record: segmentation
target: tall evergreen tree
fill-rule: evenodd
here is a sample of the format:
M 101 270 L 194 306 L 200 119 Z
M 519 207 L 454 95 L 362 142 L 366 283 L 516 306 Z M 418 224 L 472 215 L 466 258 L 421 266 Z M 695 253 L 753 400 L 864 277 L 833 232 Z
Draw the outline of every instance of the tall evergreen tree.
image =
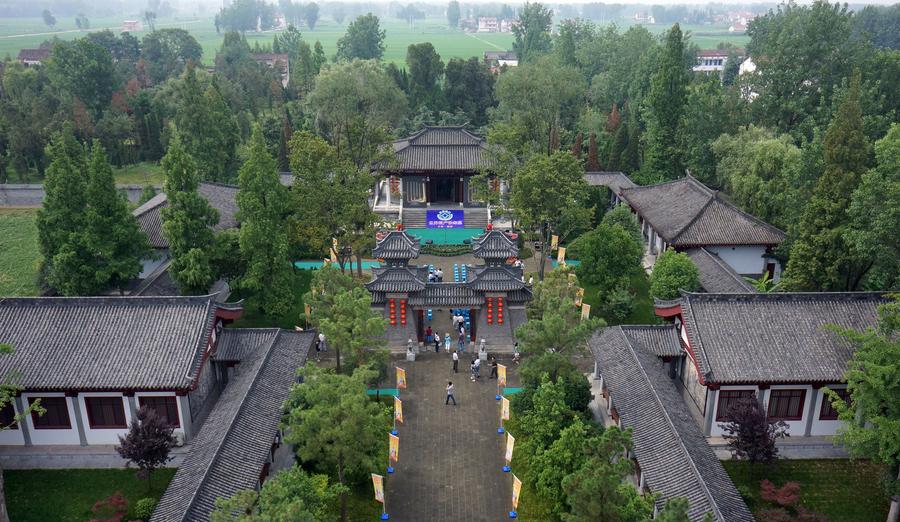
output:
M 586 170 L 592 172 L 600 171 L 602 167 L 599 161 L 598 148 L 596 138 L 596 134 L 592 132 L 589 137 L 588 156 Z
M 675 179 L 682 176 L 684 172 L 682 156 L 679 146 L 679 131 L 687 96 L 686 89 L 689 79 L 683 56 L 684 50 L 684 43 L 680 26 L 676 23 L 667 34 L 666 45 L 660 56 L 656 72 L 652 75 L 650 91 L 647 98 L 647 140 L 646 161 L 642 169 L 644 181 L 658 181 Z
M 609 171 L 618 171 L 622 169 L 620 165 L 622 154 L 623 154 L 628 143 L 628 125 L 624 122 L 620 124 L 615 132 L 614 139 L 610 149 L 607 167 Z
M 640 135 L 637 123 L 633 121 L 628 127 L 630 131 L 628 137 L 627 144 L 620 159 L 620 170 L 627 174 L 635 173 L 640 167 Z
M 95 140 L 93 144 L 87 188 L 87 202 L 86 227 L 87 243 L 97 259 L 97 268 L 95 279 L 98 291 L 111 285 L 122 291 L 129 281 L 138 276 L 141 270 L 141 259 L 150 254 L 151 250 L 146 236 L 140 229 L 137 221 L 133 216 L 126 200 L 116 189 L 112 170 L 103 147 Z
M 583 136 L 581 132 L 578 132 L 573 143 L 571 150 L 572 155 L 576 157 L 577 159 L 581 160 L 582 151 L 583 145 Z
M 166 156 L 162 160 L 163 169 L 166 175 L 164 190 L 167 194 L 168 206 L 162 210 L 163 232 L 169 244 L 171 261 L 170 275 L 184 294 L 201 294 L 207 292 L 216 278 L 212 259 L 214 239 L 211 227 L 218 222 L 217 212 L 197 191 L 199 182 L 197 168 L 194 162 L 188 154 L 182 141 L 180 131 L 176 131 L 172 136 Z
M 280 316 L 289 310 L 291 302 L 290 284 L 291 270 L 288 249 L 288 240 L 283 218 L 285 214 L 286 198 L 285 189 L 281 184 L 274 159 L 269 155 L 260 127 L 256 127 L 252 135 L 248 158 L 239 173 L 240 189 L 237 196 L 241 226 L 240 231 L 240 249 L 247 262 L 247 271 L 240 280 L 240 286 L 252 292 L 254 301 L 265 314 L 273 316 Z
M 798 237 L 792 247 L 785 275 L 789 286 L 794 290 L 825 291 L 856 290 L 868 268 L 866 260 L 856 259 L 844 236 L 849 222 L 848 211 L 852 194 L 869 165 L 871 150 L 863 129 L 863 121 L 860 103 L 860 80 L 858 72 L 852 79 L 848 90 L 825 134 L 824 147 L 825 171 L 818 181 L 811 198 L 804 209 L 798 229 Z
M 76 139 L 71 125 L 66 125 L 62 131 L 54 135 L 46 150 L 49 164 L 45 172 L 44 186 L 45 196 L 43 206 L 37 213 L 38 241 L 42 256 L 49 263 L 68 239 L 69 234 L 81 231 L 84 223 L 84 209 L 86 205 L 86 185 L 83 173 L 85 169 L 84 151 Z
M 181 134 L 185 149 L 195 163 L 200 180 L 219 181 L 232 180 L 236 169 L 236 153 L 239 140 L 239 130 L 233 114 L 225 102 L 215 82 L 204 90 L 201 86 L 193 67 L 188 67 L 182 80 L 181 89 L 181 103 L 176 113 L 175 122 Z

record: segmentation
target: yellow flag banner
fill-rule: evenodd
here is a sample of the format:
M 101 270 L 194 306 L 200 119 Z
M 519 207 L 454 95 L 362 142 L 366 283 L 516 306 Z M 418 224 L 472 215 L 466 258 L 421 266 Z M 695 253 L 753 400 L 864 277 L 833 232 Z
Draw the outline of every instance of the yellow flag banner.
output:
M 558 252 L 557 258 L 557 262 L 560 264 L 565 264 L 566 248 L 564 247 L 559 247 Z
M 507 367 L 504 365 L 498 364 L 498 385 L 502 387 L 507 385 Z
M 333 262 L 337 262 L 338 260 L 337 258 L 338 242 L 336 238 L 332 238 L 332 246 L 330 250 L 329 249 L 330 257 L 330 261 Z
M 515 438 L 507 431 L 507 442 L 506 446 L 505 459 L 507 462 L 511 462 L 513 455 L 513 451 L 515 442 Z
M 398 462 L 399 458 L 399 437 L 389 433 L 389 459 L 394 462 Z
M 510 420 L 510 402 L 507 398 L 503 397 L 501 399 L 501 418 L 504 420 Z
M 304 313 L 307 321 L 311 320 L 310 319 L 311 313 L 311 307 L 309 304 L 305 304 L 304 307 Z
M 383 476 L 372 473 L 372 478 L 374 490 L 375 500 L 381 503 L 384 503 L 384 497 Z
M 407 389 L 407 383 L 406 378 L 405 369 L 396 366 L 396 385 L 398 389 Z
M 518 505 L 521 488 L 521 480 L 514 475 L 513 476 L 512 501 L 513 510 L 515 511 L 517 509 Z
M 557 249 L 558 247 L 559 238 L 558 235 L 552 235 L 551 238 L 551 251 Z
M 394 417 L 398 422 L 403 423 L 403 418 L 402 401 L 398 397 L 394 397 Z
M 583 303 L 583 299 L 585 291 L 584 288 L 579 288 L 576 292 L 575 301 L 575 305 L 576 307 L 580 307 Z
M 582 320 L 587 319 L 590 317 L 590 311 L 591 307 L 590 304 L 584 303 L 583 302 L 581 309 L 581 318 Z

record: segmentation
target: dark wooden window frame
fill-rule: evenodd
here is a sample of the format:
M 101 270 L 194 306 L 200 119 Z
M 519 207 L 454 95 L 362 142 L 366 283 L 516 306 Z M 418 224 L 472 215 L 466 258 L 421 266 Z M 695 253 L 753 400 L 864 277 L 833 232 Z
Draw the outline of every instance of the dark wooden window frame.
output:
M 829 397 L 823 393 L 823 400 L 820 409 L 819 416 L 819 420 L 830 420 L 828 421 L 838 420 L 838 412 L 833 408 L 830 397 Z M 850 397 L 849 391 L 845 388 L 831 389 L 840 396 L 849 405 Z
M 127 428 L 127 419 L 125 413 L 124 400 L 124 396 L 83 396 L 90 429 L 123 429 Z M 113 412 L 113 419 L 108 419 L 104 418 L 98 419 L 97 416 L 104 417 L 102 413 L 107 406 L 118 407 L 119 411 Z M 118 422 L 116 418 L 121 414 L 121 422 Z
M 803 419 L 807 389 L 774 389 L 770 391 L 768 400 L 767 415 L 772 420 L 798 421 Z M 772 411 L 777 408 L 781 409 L 780 401 L 790 401 L 799 397 L 796 414 L 792 416 L 789 410 L 789 406 L 784 407 L 784 412 Z
M 168 426 L 175 428 L 180 428 L 180 421 L 177 397 L 173 396 L 138 396 L 139 407 L 146 406 L 155 410 L 160 417 L 164 417 L 169 422 Z M 166 411 L 162 412 L 153 404 L 151 404 L 157 402 L 165 402 Z M 172 413 L 174 413 L 174 422 L 172 422 Z
M 47 412 L 40 416 L 35 411 L 31 411 L 32 423 L 36 430 L 65 429 L 72 429 L 71 419 L 69 415 L 67 397 L 52 396 L 50 397 L 29 397 L 29 405 L 36 401 L 35 400 L 40 399 L 40 404 Z M 64 415 L 65 424 L 60 423 L 54 424 L 48 422 L 52 419 L 48 415 L 51 411 L 58 413 L 62 412 Z M 62 401 L 62 410 L 59 409 L 59 401 Z M 63 421 L 62 416 L 58 420 Z
M 716 399 L 716 415 L 715 420 L 718 422 L 728 422 L 727 413 L 731 403 L 740 399 L 756 395 L 756 391 L 745 389 L 734 389 L 724 390 L 720 389 Z M 723 399 L 726 402 L 723 404 Z
M 2 408 L 0 408 L 0 428 L 4 428 L 10 430 L 19 430 L 18 422 L 15 421 L 15 416 L 16 414 L 13 402 L 9 402 Z

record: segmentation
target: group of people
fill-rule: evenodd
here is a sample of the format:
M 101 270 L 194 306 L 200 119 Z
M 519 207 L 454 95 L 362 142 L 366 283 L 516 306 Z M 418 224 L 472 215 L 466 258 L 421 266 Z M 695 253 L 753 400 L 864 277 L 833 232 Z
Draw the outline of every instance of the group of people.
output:
M 471 380 L 473 383 L 480 378 L 480 373 L 481 359 L 477 357 L 472 359 L 470 364 Z M 455 388 L 452 381 L 447 382 L 445 405 L 448 405 L 452 400 L 453 406 L 457 405 L 454 395 Z M 493 356 L 489 356 L 490 366 L 491 369 L 489 379 L 494 379 L 498 378 L 498 362 Z M 458 373 L 459 356 L 457 351 L 452 353 L 453 369 L 453 373 Z
M 441 343 L 441 339 L 440 335 L 436 334 L 430 326 L 428 326 L 425 331 L 425 345 L 433 345 L 435 353 L 439 352 Z M 457 344 L 457 351 L 465 351 L 466 341 L 466 333 L 464 323 L 464 321 L 460 323 L 459 322 Z M 444 337 L 443 340 L 445 351 L 449 353 L 451 351 L 452 341 L 451 333 L 447 332 Z
M 438 268 L 428 274 L 428 282 L 431 283 L 436 283 L 434 282 L 441 283 L 443 280 L 443 273 L 442 269 L 438 267 Z

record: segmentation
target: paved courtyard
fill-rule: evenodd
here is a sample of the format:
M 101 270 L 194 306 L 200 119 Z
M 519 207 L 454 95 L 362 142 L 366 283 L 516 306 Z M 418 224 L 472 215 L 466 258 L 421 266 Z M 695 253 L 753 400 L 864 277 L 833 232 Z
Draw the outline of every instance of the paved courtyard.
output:
M 508 520 L 509 500 L 511 493 L 510 474 L 502 472 L 502 454 L 505 438 L 497 433 L 499 422 L 499 402 L 495 400 L 496 381 L 488 378 L 491 369 L 483 364 L 480 381 L 472 383 L 469 378 L 470 352 L 460 357 L 459 374 L 453 374 L 451 356 L 442 350 L 440 354 L 429 352 L 420 354 L 416 362 L 391 361 L 407 370 L 408 389 L 401 391 L 406 424 L 398 425 L 400 441 L 400 460 L 394 474 L 387 476 L 386 491 L 387 510 L 391 519 L 403 522 L 439 521 L 472 522 Z M 444 406 L 447 380 L 452 380 L 456 388 L 455 396 L 459 406 Z M 511 385 L 516 386 L 515 366 L 510 360 L 501 358 L 499 362 L 507 365 Z

